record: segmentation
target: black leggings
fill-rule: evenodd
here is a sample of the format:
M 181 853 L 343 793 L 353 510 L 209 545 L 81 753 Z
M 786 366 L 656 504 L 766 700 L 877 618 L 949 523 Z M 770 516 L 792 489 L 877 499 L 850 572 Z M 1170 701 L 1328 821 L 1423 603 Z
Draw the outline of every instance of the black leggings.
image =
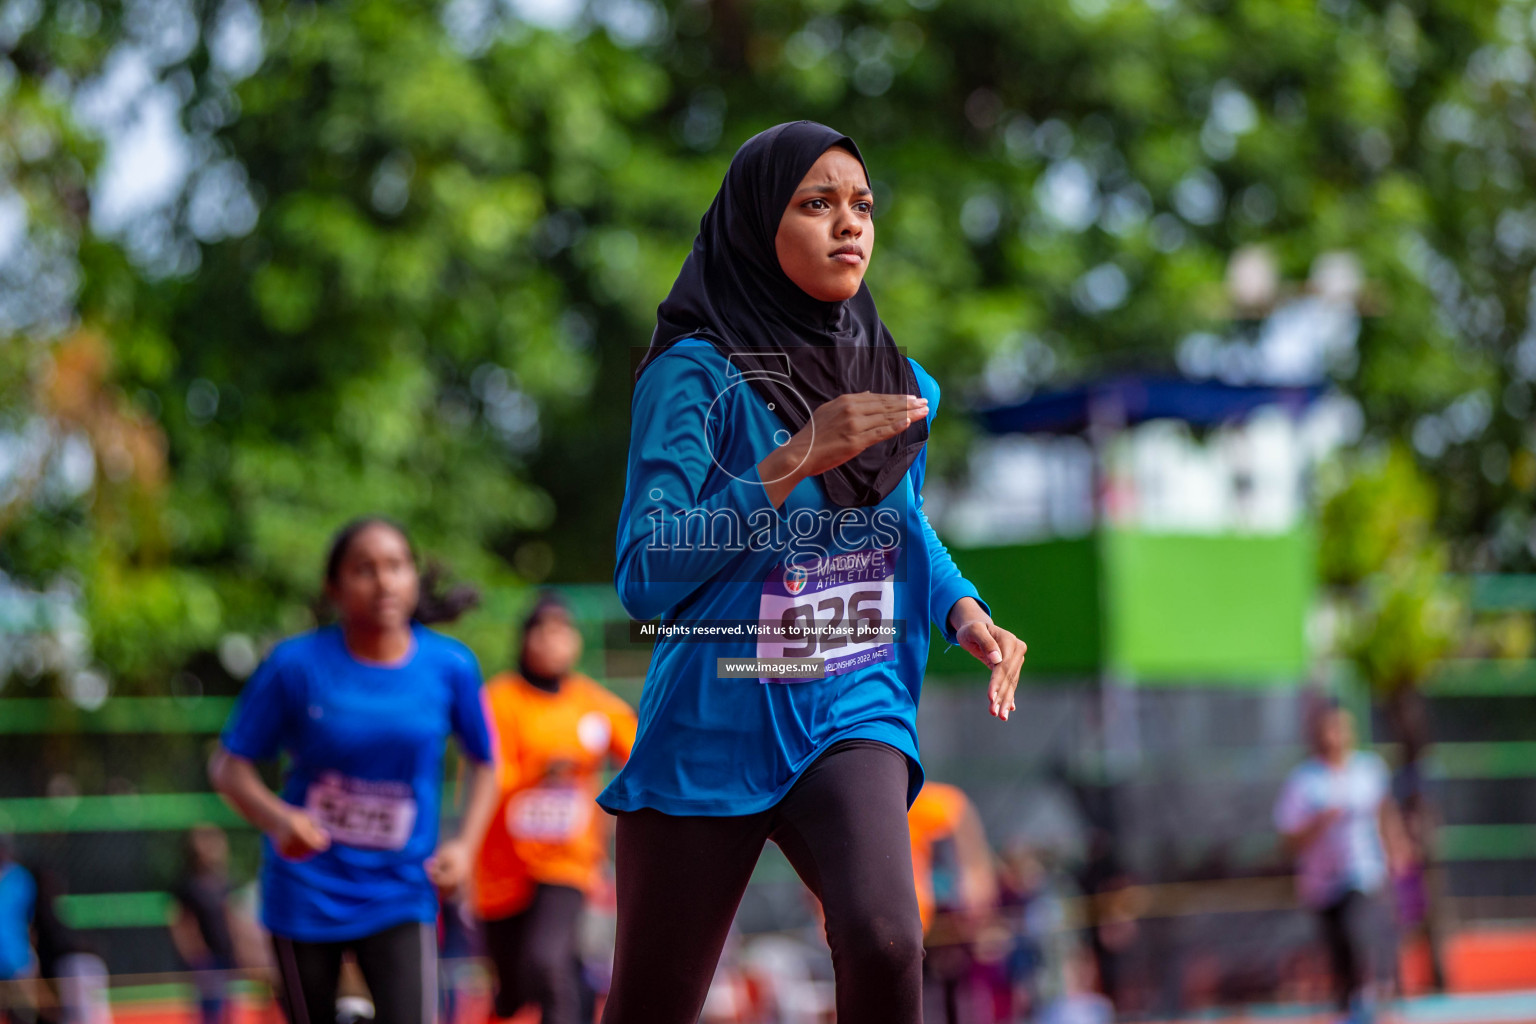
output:
M 437 999 L 437 949 L 433 924 L 407 922 L 356 940 L 331 942 L 304 942 L 274 935 L 272 939 L 281 981 L 283 1010 L 290 1024 L 334 1024 L 340 971 L 344 952 L 352 951 L 375 1006 L 375 1024 L 434 1024 Z
M 823 906 L 836 977 L 836 1017 L 839 1024 L 920 1024 L 923 940 L 914 886 L 907 820 L 908 767 L 904 755 L 886 744 L 858 740 L 839 743 L 816 761 L 777 805 L 758 814 L 730 817 L 672 816 L 648 809 L 619 815 L 616 833 L 617 934 L 613 981 L 602 1024 L 695 1024 L 736 910 L 766 840 L 774 841 Z
M 526 1004 L 539 1006 L 542 1024 L 579 1024 L 582 1000 L 577 947 L 577 927 L 585 898 L 579 890 L 563 886 L 539 885 L 530 906 L 518 915 L 482 922 L 486 949 L 495 967 L 498 982 L 494 1002 L 497 1018 L 510 1018 Z
M 1354 996 L 1362 992 L 1373 979 L 1375 969 L 1374 956 L 1376 920 L 1374 900 L 1370 896 L 1354 890 L 1319 913 L 1319 919 L 1332 970 L 1336 1005 L 1342 1011 L 1347 1011 Z

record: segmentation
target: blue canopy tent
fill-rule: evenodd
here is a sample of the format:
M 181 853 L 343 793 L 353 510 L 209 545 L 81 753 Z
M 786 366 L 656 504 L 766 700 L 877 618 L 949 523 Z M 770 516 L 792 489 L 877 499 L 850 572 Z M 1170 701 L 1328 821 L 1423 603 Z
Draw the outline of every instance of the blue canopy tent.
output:
M 1241 421 L 1261 407 L 1279 406 L 1296 415 L 1326 392 L 1324 384 L 1286 387 L 1230 384 L 1212 380 L 1198 381 L 1166 376 L 1128 374 L 1108 377 L 1069 388 L 1036 394 L 1022 401 L 976 410 L 975 416 L 985 430 L 992 434 L 1029 433 L 1065 435 L 1082 434 L 1098 427 L 1122 428 L 1157 419 L 1175 419 L 1200 427 L 1214 427 Z
M 1115 678 L 1178 684 L 1233 685 L 1296 680 L 1305 672 L 1308 655 L 1304 625 L 1314 589 L 1311 531 L 1303 524 L 1281 531 L 1144 529 L 1110 520 L 1105 466 L 1116 435 L 1153 420 L 1176 420 L 1201 430 L 1239 424 L 1263 408 L 1278 408 L 1299 417 L 1328 391 L 1325 385 L 1265 386 L 1182 379 L 1174 375 L 1122 373 L 1035 395 L 1018 402 L 973 410 L 972 415 L 987 434 L 1086 437 L 1092 450 L 1093 523 L 1087 532 L 970 548 L 951 547 L 956 562 L 987 595 L 999 620 L 1015 621 L 1044 641 L 1031 655 L 1032 670 L 1078 678 L 1107 672 Z

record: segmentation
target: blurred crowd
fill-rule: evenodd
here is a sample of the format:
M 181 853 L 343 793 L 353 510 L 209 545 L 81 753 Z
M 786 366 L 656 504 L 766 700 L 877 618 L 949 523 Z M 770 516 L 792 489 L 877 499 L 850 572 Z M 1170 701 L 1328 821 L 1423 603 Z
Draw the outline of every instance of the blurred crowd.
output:
M 961 787 L 929 778 L 907 812 L 913 880 L 924 935 L 923 1018 L 936 1024 L 1100 1024 L 1154 1013 L 1153 988 L 1175 987 L 1177 1012 L 1284 997 L 1317 1003 L 1331 998 L 1342 1020 L 1368 1024 L 1396 986 L 1399 937 L 1427 937 L 1432 986 L 1444 987 L 1430 853 L 1433 822 L 1422 770 L 1423 721 L 1406 710 L 1394 728 L 1405 740 L 1398 770 L 1358 743 L 1349 710 L 1320 696 L 1305 707 L 1310 750 L 1275 795 L 1273 818 L 1278 846 L 1295 867 L 1297 900 L 1317 920 L 1314 950 L 1244 990 L 1216 948 L 1182 960 L 1157 946 L 1158 885 L 1131 870 L 1102 798 L 1091 786 L 1072 788 L 1088 835 L 1075 855 L 1046 846 L 1025 833 L 990 842 L 977 808 Z M 637 718 L 626 703 L 577 670 L 583 643 L 569 608 L 552 592 L 537 601 L 519 628 L 519 663 L 477 690 L 496 732 L 495 822 L 474 848 L 472 867 L 456 881 L 433 879 L 438 895 L 435 980 L 441 1021 L 563 1024 L 595 1020 L 609 985 L 616 935 L 610 820 L 592 803 L 604 768 L 625 762 L 634 743 Z M 270 875 L 242 884 L 231 876 L 229 839 L 220 828 L 202 823 L 185 833 L 180 870 L 167 884 L 166 927 L 202 1024 L 231 1024 L 236 980 L 281 993 L 294 974 L 273 961 L 285 949 L 262 930 L 262 887 L 269 912 L 281 896 Z M 0 1006 L 13 1024 L 109 1024 L 109 964 L 69 922 L 67 883 L 54 863 L 19 864 L 8 842 L 0 843 Z M 834 971 L 818 903 L 804 889 L 804 926 L 771 931 L 733 930 L 702 1011 L 705 1024 L 818 1024 L 834 1020 Z M 343 1024 L 373 1018 L 368 981 L 378 982 L 361 952 L 337 949 L 336 963 L 353 956 L 320 1001 Z M 391 541 L 395 527 L 355 530 L 359 543 Z M 316 804 L 332 829 L 354 828 L 352 821 Z M 465 768 L 456 788 L 473 787 L 473 769 Z
M 994 849 L 971 800 L 955 785 L 929 781 L 908 813 L 914 878 L 925 930 L 925 1019 L 942 1024 L 1097 1024 L 1145 1014 L 1147 998 L 1131 953 L 1145 938 L 1149 891 L 1122 864 L 1109 833 L 1098 829 L 1076 861 L 1017 837 Z M 1414 757 L 1392 773 L 1376 754 L 1356 748 L 1351 715 L 1333 702 L 1321 702 L 1310 711 L 1312 750 L 1277 797 L 1275 815 L 1280 841 L 1297 863 L 1299 899 L 1318 917 L 1318 945 L 1289 965 L 1283 995 L 1316 1003 L 1335 995 L 1341 1014 L 1350 1021 L 1371 1019 L 1372 1005 L 1392 993 L 1399 943 L 1426 936 L 1434 988 L 1445 986 L 1430 886 L 1430 812 Z M 108 965 L 59 913 L 66 882 L 54 868 L 17 864 L 8 842 L 0 846 L 0 967 L 5 1005 L 13 1021 L 106 1024 L 112 1019 L 107 993 Z M 232 983 L 243 978 L 267 986 L 279 983 L 256 911 L 257 885 L 230 878 L 228 840 L 221 829 L 201 824 L 185 834 L 183 868 L 170 887 L 167 927 L 205 1024 L 230 1022 Z M 816 1024 L 833 1020 L 833 970 L 814 902 L 806 893 L 809 924 L 801 930 L 732 934 L 702 1015 L 706 1024 Z M 481 1021 L 487 1014 L 486 948 L 473 900 L 446 898 L 438 924 L 441 1021 Z M 580 923 L 573 967 L 579 980 L 582 1019 L 594 1019 L 607 986 L 613 948 L 614 896 L 610 871 L 603 869 Z M 1197 959 L 1181 981 L 1186 1011 L 1227 1001 L 1206 960 Z M 337 1021 L 367 1021 L 374 1012 L 356 965 L 348 965 L 339 991 Z M 539 1013 L 514 1011 L 507 1019 L 531 1024 Z
M 0 1019 L 26 1024 L 109 1024 L 113 1020 L 109 996 L 109 967 L 91 941 L 66 922 L 67 883 L 60 870 L 42 863 L 28 867 L 14 860 L 9 840 L 0 835 Z M 230 982 L 243 973 L 262 974 L 265 959 L 263 938 L 251 909 L 254 886 L 238 888 L 229 880 L 227 836 L 221 829 L 204 823 L 184 835 L 184 859 L 179 878 L 174 880 L 167 909 L 167 927 L 181 964 L 193 982 L 204 1024 L 227 1021 Z

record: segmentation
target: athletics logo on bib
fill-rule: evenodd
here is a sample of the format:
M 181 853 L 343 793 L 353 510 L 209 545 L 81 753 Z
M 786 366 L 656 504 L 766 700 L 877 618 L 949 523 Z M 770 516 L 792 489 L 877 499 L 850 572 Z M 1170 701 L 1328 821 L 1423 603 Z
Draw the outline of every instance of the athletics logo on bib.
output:
M 403 848 L 411 836 L 417 813 L 417 806 L 410 784 L 391 780 L 359 780 L 329 771 L 313 781 L 306 792 L 305 809 L 329 834 L 335 842 L 360 848 L 393 851 Z
M 765 631 L 756 648 L 757 658 L 823 658 L 826 676 L 845 673 L 894 657 L 895 621 L 894 575 L 900 548 L 868 548 L 819 558 L 810 565 L 775 565 L 763 582 L 758 620 Z M 792 681 L 765 677 L 765 681 Z

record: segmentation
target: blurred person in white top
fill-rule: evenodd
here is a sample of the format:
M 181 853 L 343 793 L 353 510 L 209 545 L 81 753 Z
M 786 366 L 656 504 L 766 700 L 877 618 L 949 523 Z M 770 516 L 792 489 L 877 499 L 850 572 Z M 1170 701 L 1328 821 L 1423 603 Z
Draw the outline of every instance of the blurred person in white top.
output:
M 1385 925 L 1380 897 L 1387 881 L 1389 850 L 1396 851 L 1401 829 L 1390 795 L 1390 770 L 1376 753 L 1356 749 L 1353 715 L 1332 700 L 1315 708 L 1310 721 L 1311 756 L 1291 772 L 1274 810 L 1275 824 L 1296 864 L 1300 902 L 1317 914 L 1333 971 L 1338 1008 L 1354 1023 L 1373 1019 L 1373 978 L 1377 977 L 1380 937 Z

